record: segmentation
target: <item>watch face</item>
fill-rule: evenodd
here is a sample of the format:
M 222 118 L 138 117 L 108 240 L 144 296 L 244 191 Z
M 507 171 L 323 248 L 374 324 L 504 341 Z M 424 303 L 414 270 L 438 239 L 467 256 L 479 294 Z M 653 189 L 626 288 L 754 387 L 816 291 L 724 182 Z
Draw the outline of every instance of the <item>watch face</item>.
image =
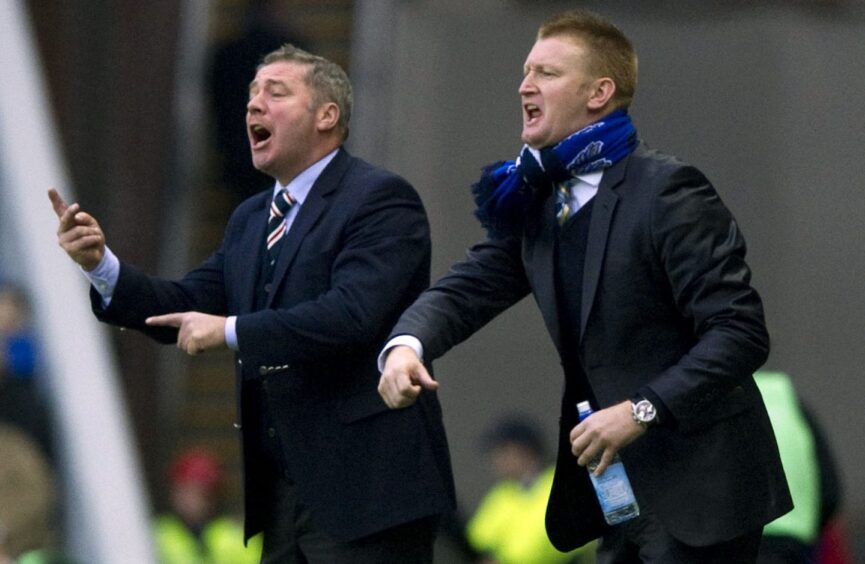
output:
M 655 408 L 649 401 L 644 399 L 635 404 L 634 409 L 634 415 L 638 422 L 647 423 L 654 421 L 656 414 Z

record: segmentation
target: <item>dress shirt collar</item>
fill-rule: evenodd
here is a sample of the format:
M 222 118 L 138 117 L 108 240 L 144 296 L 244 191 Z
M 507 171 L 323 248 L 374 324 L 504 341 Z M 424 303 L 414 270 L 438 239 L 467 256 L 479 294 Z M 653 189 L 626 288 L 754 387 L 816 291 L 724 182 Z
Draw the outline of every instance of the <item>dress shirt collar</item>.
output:
M 603 170 L 577 175 L 570 185 L 572 201 L 572 209 L 578 210 L 596 195 L 603 175 Z
M 601 181 L 603 174 L 603 170 L 593 172 L 584 174 L 577 175 L 576 178 L 582 182 L 590 185 L 597 189 Z
M 273 191 L 273 197 L 282 189 L 287 189 L 292 196 L 296 201 L 298 205 L 302 205 L 309 193 L 313 185 L 323 171 L 336 155 L 339 149 L 337 148 L 309 167 L 289 182 L 287 186 L 283 186 L 276 180 Z

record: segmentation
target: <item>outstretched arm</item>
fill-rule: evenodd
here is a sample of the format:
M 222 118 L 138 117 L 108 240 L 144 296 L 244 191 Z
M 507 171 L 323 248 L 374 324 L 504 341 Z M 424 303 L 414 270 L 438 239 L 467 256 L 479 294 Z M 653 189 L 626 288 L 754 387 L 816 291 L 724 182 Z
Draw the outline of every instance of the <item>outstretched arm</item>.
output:
M 88 273 L 93 271 L 99 266 L 106 254 L 106 247 L 104 234 L 96 218 L 81 210 L 79 203 L 67 204 L 57 190 L 52 188 L 47 192 L 59 222 L 57 233 L 59 244 L 75 262 Z M 193 356 L 207 350 L 225 348 L 225 318 L 192 311 L 148 317 L 145 324 L 152 327 L 168 327 L 177 329 L 177 347 Z M 109 302 L 103 293 L 103 306 Z M 106 290 L 109 297 L 113 291 L 113 287 Z
M 429 374 L 420 357 L 431 361 L 467 338 L 497 315 L 524 297 L 530 290 L 520 256 L 520 240 L 488 240 L 474 246 L 468 253 L 467 260 L 453 266 L 450 273 L 421 295 L 408 310 L 403 313 L 379 359 L 381 374 L 378 392 L 390 408 L 406 407 L 412 404 L 423 390 L 437 391 L 438 384 Z

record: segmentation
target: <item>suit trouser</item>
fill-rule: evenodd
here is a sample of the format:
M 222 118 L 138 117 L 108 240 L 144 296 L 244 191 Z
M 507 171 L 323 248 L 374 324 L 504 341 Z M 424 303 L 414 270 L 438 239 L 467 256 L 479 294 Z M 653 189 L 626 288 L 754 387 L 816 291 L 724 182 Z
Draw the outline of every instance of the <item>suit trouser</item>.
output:
M 756 562 L 763 528 L 722 543 L 701 547 L 687 545 L 671 536 L 661 525 L 652 513 L 646 512 L 641 510 L 641 514 L 638 518 L 613 527 L 601 538 L 597 554 L 597 564 L 746 564 Z
M 440 519 L 439 516 L 428 517 L 393 527 L 353 541 L 339 541 L 314 526 L 309 509 L 299 501 L 296 486 L 287 479 L 279 479 L 272 500 L 269 522 L 264 528 L 261 564 L 404 564 L 408 562 L 422 564 L 433 564 L 433 547 Z

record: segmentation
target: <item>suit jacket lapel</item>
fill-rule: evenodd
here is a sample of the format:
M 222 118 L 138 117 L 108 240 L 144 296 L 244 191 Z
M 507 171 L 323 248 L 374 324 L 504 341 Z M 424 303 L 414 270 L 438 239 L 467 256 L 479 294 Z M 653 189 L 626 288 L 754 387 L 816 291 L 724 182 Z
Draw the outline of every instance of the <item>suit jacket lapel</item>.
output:
M 539 208 L 538 214 L 532 217 L 527 227 L 526 238 L 526 264 L 532 271 L 531 275 L 533 290 L 548 329 L 555 345 L 559 347 L 561 343 L 560 329 L 555 288 L 554 254 L 556 246 L 555 241 L 557 235 L 553 219 L 554 215 L 555 197 L 551 195 L 547 197 Z
M 241 244 L 237 247 L 245 251 L 239 256 L 230 260 L 237 260 L 239 266 L 238 270 L 240 278 L 236 287 L 240 289 L 238 309 L 240 313 L 251 312 L 254 307 L 256 290 L 265 246 L 267 222 L 272 191 L 268 190 L 261 196 L 262 200 L 249 217 L 250 228 L 243 230 Z
M 594 200 L 588 235 L 584 268 L 581 301 L 581 312 L 580 329 L 581 341 L 585 334 L 587 322 L 595 297 L 605 254 L 606 254 L 609 231 L 619 196 L 612 190 L 623 181 L 628 156 L 605 171 L 598 190 Z
M 306 199 L 302 205 L 284 240 L 275 268 L 272 283 L 274 287 L 278 286 L 286 275 L 307 233 L 316 223 L 327 206 L 327 196 L 336 189 L 350 162 L 350 157 L 344 149 L 340 149 L 336 156 L 327 166 L 315 182 Z M 272 291 L 265 306 L 270 307 L 273 299 L 277 292 Z

